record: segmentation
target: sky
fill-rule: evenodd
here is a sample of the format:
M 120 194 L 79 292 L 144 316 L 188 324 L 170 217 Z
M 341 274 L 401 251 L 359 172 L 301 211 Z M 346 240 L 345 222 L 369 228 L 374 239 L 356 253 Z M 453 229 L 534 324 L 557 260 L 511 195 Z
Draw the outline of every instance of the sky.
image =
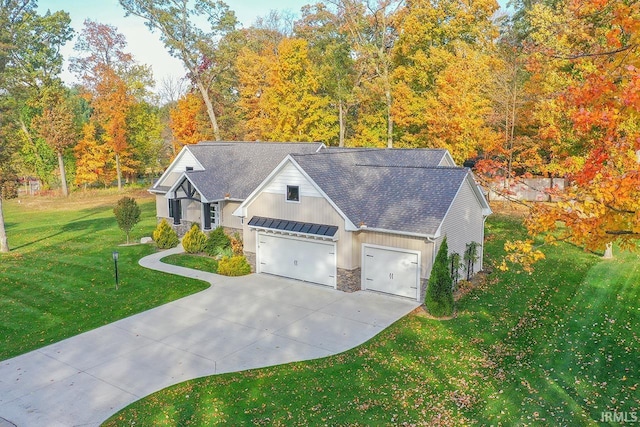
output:
M 157 32 L 152 33 L 144 24 L 144 20 L 133 16 L 125 17 L 125 12 L 117 0 L 38 0 L 39 12 L 64 10 L 70 14 L 71 24 L 77 35 L 83 27 L 83 22 L 87 19 L 114 26 L 124 35 L 127 41 L 127 52 L 132 53 L 137 63 L 151 65 L 156 83 L 156 90 L 160 81 L 167 78 L 174 79 L 184 77 L 185 71 L 180 61 L 170 56 L 160 40 Z M 298 15 L 302 6 L 316 2 L 311 0 L 226 0 L 225 2 L 235 13 L 242 26 L 246 28 L 252 25 L 258 17 L 267 16 L 272 9 Z M 68 84 L 72 84 L 76 82 L 75 76 L 68 71 L 68 58 L 76 55 L 73 49 L 75 39 L 66 44 L 61 51 L 66 61 L 62 76 L 63 80 Z M 501 5 L 506 0 L 500 0 Z

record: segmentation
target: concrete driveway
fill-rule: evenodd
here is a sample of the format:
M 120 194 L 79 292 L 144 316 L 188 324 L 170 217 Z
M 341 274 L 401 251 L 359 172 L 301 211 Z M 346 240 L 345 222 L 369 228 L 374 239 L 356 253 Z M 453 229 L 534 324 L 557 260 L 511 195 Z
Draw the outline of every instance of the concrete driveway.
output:
M 0 426 L 97 426 L 118 410 L 151 393 L 173 384 L 197 377 L 324 357 L 350 349 L 366 341 L 418 306 L 417 302 L 368 292 L 347 293 L 274 276 L 258 275 L 231 278 L 163 264 L 159 258 L 182 251 L 175 249 L 146 257 L 139 263 L 146 267 L 208 281 L 212 286 L 204 291 L 26 354 L 0 362 Z

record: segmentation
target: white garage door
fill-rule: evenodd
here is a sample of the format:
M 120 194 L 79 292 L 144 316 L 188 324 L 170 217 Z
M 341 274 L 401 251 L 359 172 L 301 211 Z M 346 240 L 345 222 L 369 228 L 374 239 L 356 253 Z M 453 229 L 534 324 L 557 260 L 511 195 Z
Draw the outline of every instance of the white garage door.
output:
M 363 245 L 363 288 L 417 299 L 420 280 L 420 254 L 417 252 L 405 251 L 398 249 Z
M 336 247 L 334 242 L 321 241 L 258 233 L 258 252 L 259 272 L 268 273 L 329 286 L 335 287 L 336 281 Z

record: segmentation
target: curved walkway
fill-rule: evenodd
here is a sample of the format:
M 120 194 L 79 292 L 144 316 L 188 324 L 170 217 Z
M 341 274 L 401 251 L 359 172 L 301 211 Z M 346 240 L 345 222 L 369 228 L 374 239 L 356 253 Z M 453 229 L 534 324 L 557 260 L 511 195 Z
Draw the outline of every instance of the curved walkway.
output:
M 170 385 L 197 377 L 324 357 L 345 351 L 366 341 L 418 306 L 417 302 L 366 292 L 346 293 L 297 281 L 262 274 L 231 278 L 162 263 L 160 258 L 182 251 L 178 248 L 147 256 L 139 261 L 141 266 L 173 274 L 205 280 L 212 286 L 198 293 L 14 358 L 0 362 L 0 426 L 97 426 L 117 411 L 140 398 Z

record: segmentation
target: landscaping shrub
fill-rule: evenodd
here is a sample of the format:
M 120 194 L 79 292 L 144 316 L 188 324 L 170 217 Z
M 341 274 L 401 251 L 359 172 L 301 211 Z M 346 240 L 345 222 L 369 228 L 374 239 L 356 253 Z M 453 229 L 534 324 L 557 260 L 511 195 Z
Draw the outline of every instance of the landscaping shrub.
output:
M 234 255 L 240 256 L 244 254 L 243 249 L 243 243 L 242 238 L 238 232 L 235 232 L 230 238 L 230 243 L 233 254 Z
M 448 245 L 445 237 L 438 251 L 429 280 L 425 300 L 425 305 L 429 313 L 437 317 L 449 316 L 453 314 L 454 302 L 452 288 L 452 280 L 450 272 L 450 266 L 448 258 Z
M 152 235 L 153 239 L 157 243 L 158 248 L 165 249 L 176 247 L 179 243 L 179 239 L 177 234 L 173 228 L 169 224 L 164 218 L 157 226 Z
M 207 241 L 207 237 L 205 233 L 201 231 L 199 225 L 194 223 L 191 228 L 184 236 L 182 240 L 182 245 L 186 253 L 196 253 L 203 252 L 205 248 Z
M 126 196 L 120 199 L 119 199 L 113 211 L 120 229 L 126 233 L 126 241 L 129 245 L 129 238 L 132 228 L 140 221 L 141 211 L 135 199 Z
M 215 256 L 219 254 L 223 249 L 229 248 L 231 244 L 229 238 L 224 231 L 223 227 L 218 227 L 210 233 L 205 246 L 205 250 L 207 254 L 211 256 Z
M 233 256 L 229 258 L 225 256 L 219 261 L 217 273 L 221 275 L 230 276 L 241 276 L 245 275 L 250 274 L 251 268 L 247 260 L 244 256 Z

